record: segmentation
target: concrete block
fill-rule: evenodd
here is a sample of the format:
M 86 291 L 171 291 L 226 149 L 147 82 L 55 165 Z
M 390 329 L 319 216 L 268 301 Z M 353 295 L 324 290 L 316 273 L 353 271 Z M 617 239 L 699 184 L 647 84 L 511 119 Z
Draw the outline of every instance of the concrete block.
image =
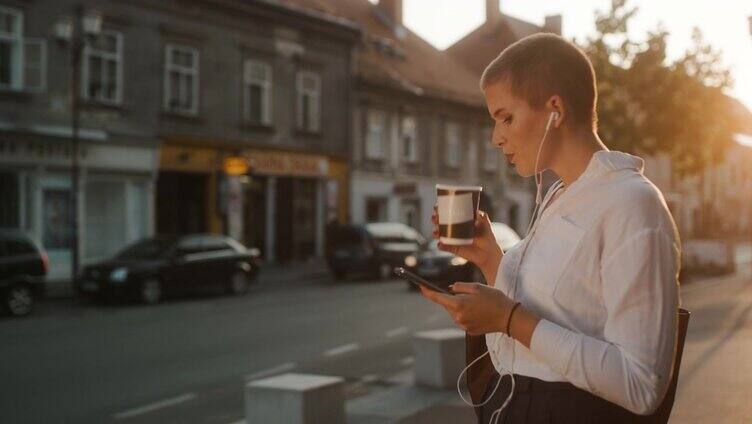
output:
M 345 424 L 344 391 L 344 379 L 339 377 L 322 376 L 293 373 L 288 373 L 253 381 L 246 383 L 245 396 L 246 424 Z
M 415 361 L 415 381 L 417 385 L 438 388 L 447 388 L 455 386 L 458 377 L 465 365 L 465 333 L 459 329 L 449 328 L 415 333 L 413 339 L 413 345 Z

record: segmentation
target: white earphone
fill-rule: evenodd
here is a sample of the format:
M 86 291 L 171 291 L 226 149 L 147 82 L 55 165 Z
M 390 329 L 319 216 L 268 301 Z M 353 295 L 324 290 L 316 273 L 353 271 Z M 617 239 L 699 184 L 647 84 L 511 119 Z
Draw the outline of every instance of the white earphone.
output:
M 466 399 L 463 395 L 460 388 L 460 382 L 463 375 L 469 368 L 486 355 L 490 355 L 490 349 L 477 358 L 464 368 L 458 377 L 457 384 L 457 388 L 460 398 L 468 405 L 474 407 L 479 407 L 484 405 L 490 401 L 500 386 L 501 378 L 506 375 L 510 376 L 510 391 L 502 405 L 491 413 L 490 423 L 498 423 L 501 413 L 509 404 L 513 398 L 515 387 L 515 383 L 513 367 L 514 357 L 514 349 L 512 349 L 512 367 L 506 369 L 504 375 L 500 375 L 494 388 L 484 401 L 478 404 L 474 404 Z M 539 160 L 543 145 L 546 140 L 551 127 L 555 120 L 559 119 L 560 115 L 558 111 L 553 111 L 550 115 L 537 154 L 535 168 L 535 175 L 537 192 L 536 195 L 536 203 L 529 226 L 526 233 L 526 238 L 530 232 L 541 202 L 541 197 L 542 175 L 539 182 L 539 175 L 543 173 L 538 171 Z M 516 288 L 517 282 L 515 278 L 511 295 L 513 300 L 516 296 Z M 525 244 L 518 264 L 518 268 L 527 249 L 527 244 Z M 515 270 L 515 276 L 517 276 L 519 269 Z

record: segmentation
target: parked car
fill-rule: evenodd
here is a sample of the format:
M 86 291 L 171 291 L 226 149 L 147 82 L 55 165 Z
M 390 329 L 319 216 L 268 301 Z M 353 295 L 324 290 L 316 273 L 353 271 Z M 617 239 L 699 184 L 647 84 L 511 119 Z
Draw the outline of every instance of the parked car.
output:
M 49 268 L 48 255 L 42 250 L 24 233 L 14 230 L 0 230 L 0 297 L 3 311 L 12 316 L 22 316 L 30 314 L 33 310 L 37 300 L 43 296 L 45 291 L 45 284 L 44 280 Z
M 425 238 L 416 230 L 402 223 L 372 223 L 363 225 L 337 225 L 330 227 L 327 235 L 326 258 L 331 271 L 337 279 L 342 279 L 352 273 L 365 273 L 382 280 L 392 277 L 394 266 L 404 266 L 405 258 L 418 252 L 426 243 Z
M 410 271 L 433 283 L 446 288 L 451 284 L 459 281 L 470 282 L 482 280 L 482 276 L 476 266 L 463 258 L 438 249 L 438 241 L 434 240 L 427 245 L 425 249 L 418 253 L 407 257 L 403 266 Z M 492 221 L 491 226 L 497 242 L 505 252 L 521 240 L 516 232 L 505 224 Z M 417 286 L 411 283 L 407 283 L 407 287 L 411 290 L 417 290 Z
M 168 296 L 211 291 L 222 291 L 235 295 L 244 295 L 257 275 L 259 268 L 259 250 L 254 248 L 248 249 L 228 236 L 208 234 L 192 234 L 179 237 L 156 237 L 143 239 L 127 247 L 111 259 L 84 267 L 76 283 L 77 292 L 82 296 L 90 298 L 101 298 L 124 297 L 137 300 L 149 304 L 153 304 Z

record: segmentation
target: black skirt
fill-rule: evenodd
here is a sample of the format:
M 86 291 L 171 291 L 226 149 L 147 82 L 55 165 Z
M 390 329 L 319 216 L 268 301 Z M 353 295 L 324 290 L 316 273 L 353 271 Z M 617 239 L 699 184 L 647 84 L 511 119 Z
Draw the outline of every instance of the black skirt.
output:
M 504 403 L 511 389 L 510 377 L 505 376 L 491 399 L 481 407 L 481 424 L 518 424 L 554 424 L 575 423 L 579 424 L 598 423 L 620 424 L 625 423 L 644 423 L 646 417 L 634 414 L 621 407 L 565 382 L 548 382 L 525 376 L 515 375 L 515 393 L 510 403 L 500 414 L 497 421 L 491 421 L 492 414 Z M 482 399 L 486 400 L 500 377 L 496 372 L 489 382 Z

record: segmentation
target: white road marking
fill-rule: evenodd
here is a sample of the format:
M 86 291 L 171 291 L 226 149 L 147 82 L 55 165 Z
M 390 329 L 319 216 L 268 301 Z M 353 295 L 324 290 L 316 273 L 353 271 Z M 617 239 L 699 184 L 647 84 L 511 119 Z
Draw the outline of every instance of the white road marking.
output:
M 400 363 L 405 366 L 410 365 L 414 363 L 414 358 L 413 356 L 409 356 L 400 360 Z
M 197 397 L 195 393 L 187 393 L 182 395 L 142 406 L 114 414 L 114 418 L 119 419 L 124 419 L 140 415 L 160 409 L 172 406 L 189 401 Z
M 407 333 L 408 331 L 407 327 L 399 327 L 390 330 L 386 332 L 386 336 L 389 338 L 398 336 Z
M 294 369 L 297 365 L 291 362 L 290 362 L 271 368 L 263 370 L 250 374 L 244 376 L 244 379 L 247 381 L 253 380 L 277 374 Z
M 359 344 L 355 343 L 350 343 L 330 349 L 324 352 L 324 356 L 333 356 L 340 355 L 354 351 L 360 348 Z

